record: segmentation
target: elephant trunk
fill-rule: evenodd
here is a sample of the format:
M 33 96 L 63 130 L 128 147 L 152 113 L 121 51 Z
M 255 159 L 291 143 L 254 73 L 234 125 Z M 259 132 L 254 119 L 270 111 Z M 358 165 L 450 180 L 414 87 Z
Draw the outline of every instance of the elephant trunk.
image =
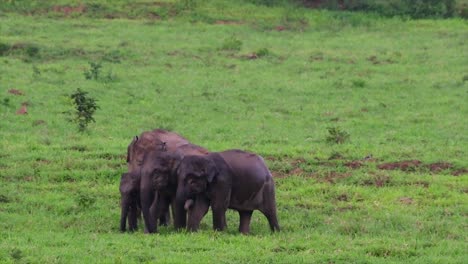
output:
M 141 208 L 146 229 L 145 230 L 146 233 L 154 233 L 157 231 L 157 227 L 155 222 L 150 211 L 150 208 L 152 204 L 154 197 L 154 192 L 151 187 L 145 186 L 142 187 L 140 192 L 141 202 Z
M 121 232 L 125 232 L 126 230 L 126 221 L 127 219 L 129 206 L 128 205 L 128 197 L 122 197 L 121 206 L 121 213 L 120 224 L 120 228 Z
M 175 206 L 175 215 L 174 224 L 176 229 L 185 228 L 186 226 L 186 216 L 185 203 L 187 199 L 187 197 L 184 188 L 180 185 L 177 189 L 176 199 Z

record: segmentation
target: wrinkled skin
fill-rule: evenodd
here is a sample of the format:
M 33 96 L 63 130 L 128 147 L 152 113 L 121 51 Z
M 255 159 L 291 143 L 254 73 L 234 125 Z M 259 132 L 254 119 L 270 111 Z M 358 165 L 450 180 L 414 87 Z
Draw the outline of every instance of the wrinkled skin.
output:
M 175 171 L 183 157 L 186 155 L 207 155 L 209 151 L 199 146 L 190 144 L 186 144 L 177 147 L 176 151 L 164 151 L 156 150 L 150 151 L 145 155 L 143 163 L 141 167 L 141 181 L 140 185 L 141 189 L 141 199 L 143 216 L 145 223 L 146 229 L 148 233 L 153 233 L 157 232 L 157 225 L 150 219 L 155 219 L 159 217 L 167 211 L 169 204 L 175 202 L 174 210 L 174 226 L 177 228 L 184 228 L 186 225 L 186 212 L 184 209 L 184 204 L 188 198 L 185 192 L 177 193 L 178 186 L 184 182 L 177 178 Z M 196 201 L 194 206 L 197 207 Z
M 173 132 L 160 129 L 155 129 L 155 130 L 143 132 L 140 136 L 135 137 L 129 145 L 127 149 L 127 159 L 128 171 L 127 176 L 122 175 L 121 184 L 122 207 L 121 224 L 121 231 L 125 230 L 125 215 L 128 215 L 129 229 L 133 231 L 136 229 L 136 220 L 140 215 L 140 210 L 134 210 L 133 204 L 135 204 L 133 197 L 137 196 L 137 200 L 139 205 L 141 191 L 140 193 L 141 166 L 145 154 L 151 150 L 173 152 L 180 146 L 184 145 L 189 143 L 188 140 Z M 168 208 L 165 212 L 162 212 L 160 217 L 153 219 L 159 219 L 160 225 L 168 225 L 170 217 Z M 156 200 L 158 196 L 153 193 L 154 199 Z
M 239 231 L 244 234 L 249 233 L 251 216 L 254 210 L 259 210 L 267 217 L 271 231 L 279 231 L 280 229 L 277 218 L 275 196 L 275 188 L 272 176 L 263 159 L 258 155 L 239 150 L 229 150 L 224 152 L 212 153 L 205 156 L 186 156 L 181 162 L 177 172 L 180 178 L 184 180 L 183 188 L 188 197 L 196 196 L 197 202 L 203 198 L 204 206 L 193 207 L 189 201 L 184 206 L 189 209 L 188 230 L 196 231 L 207 209 L 210 204 L 213 212 L 213 229 L 218 230 L 223 230 L 227 227 L 225 214 L 228 208 L 238 210 L 240 218 Z
M 190 143 L 189 141 L 176 133 L 160 129 L 154 129 L 156 130 L 143 132 L 139 137 L 135 137 L 128 147 L 127 151 L 127 155 L 128 173 L 140 173 L 141 165 L 142 165 L 145 154 L 151 150 L 157 150 L 166 151 L 172 153 L 176 151 L 179 147 Z
M 121 209 L 120 230 L 125 233 L 126 229 L 127 216 L 128 218 L 128 223 L 129 231 L 135 231 L 137 228 L 137 219 L 140 213 L 140 207 L 141 209 L 140 200 L 140 195 L 139 190 L 140 186 L 140 178 L 139 174 L 123 173 L 121 177 L 120 187 L 121 199 Z

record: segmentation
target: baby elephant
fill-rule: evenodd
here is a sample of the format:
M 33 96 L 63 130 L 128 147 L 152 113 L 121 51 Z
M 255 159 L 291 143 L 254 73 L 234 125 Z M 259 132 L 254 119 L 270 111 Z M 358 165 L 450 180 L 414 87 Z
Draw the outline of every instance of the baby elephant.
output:
M 254 210 L 259 210 L 267 217 L 271 231 L 279 231 L 280 229 L 277 218 L 275 196 L 275 188 L 272 176 L 263 159 L 258 155 L 239 150 L 228 150 L 223 152 L 211 153 L 205 156 L 187 156 L 182 160 L 177 172 L 184 181 L 184 191 L 187 192 L 187 197 L 194 197 L 197 201 L 206 200 L 206 206 L 191 208 L 189 201 L 185 207 L 189 210 L 188 228 L 193 231 L 198 229 L 199 224 L 210 204 L 213 212 L 213 226 L 215 230 L 223 230 L 226 226 L 225 214 L 228 208 L 238 210 L 240 217 L 239 231 L 244 234 L 250 233 L 251 216 Z
M 137 219 L 140 215 L 140 198 L 139 194 L 140 178 L 138 174 L 134 173 L 123 173 L 121 177 L 120 187 L 121 199 L 121 210 L 120 229 L 123 233 L 126 229 L 126 223 L 128 218 L 129 231 L 135 231 L 137 228 Z

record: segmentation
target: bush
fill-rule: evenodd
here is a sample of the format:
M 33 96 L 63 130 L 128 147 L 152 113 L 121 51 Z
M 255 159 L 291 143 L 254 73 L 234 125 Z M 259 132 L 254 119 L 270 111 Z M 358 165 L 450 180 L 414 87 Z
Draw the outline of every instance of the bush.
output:
M 91 122 L 95 122 L 93 115 L 98 108 L 96 101 L 94 98 L 88 96 L 87 93 L 78 88 L 75 92 L 70 95 L 76 110 L 74 114 L 74 118 L 70 120 L 78 124 L 79 131 L 82 132 L 86 129 L 87 125 Z
M 84 73 L 85 78 L 89 80 L 93 79 L 95 80 L 99 80 L 100 70 L 102 68 L 102 64 L 99 62 L 89 62 L 90 68 L 89 70 L 85 70 Z
M 326 141 L 330 143 L 341 144 L 345 142 L 349 139 L 349 133 L 345 131 L 338 127 L 331 127 L 327 128 L 329 134 L 327 137 Z

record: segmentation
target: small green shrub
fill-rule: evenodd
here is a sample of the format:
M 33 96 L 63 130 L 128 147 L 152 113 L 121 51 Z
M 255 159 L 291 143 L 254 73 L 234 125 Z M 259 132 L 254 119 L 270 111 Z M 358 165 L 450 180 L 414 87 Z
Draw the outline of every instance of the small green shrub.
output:
M 353 80 L 352 83 L 353 87 L 360 88 L 361 88 L 365 87 L 366 83 L 364 80 L 360 79 L 356 80 Z
M 265 48 L 262 48 L 258 50 L 258 52 L 257 50 L 255 54 L 259 57 L 263 57 L 271 55 L 271 51 L 270 53 L 269 49 Z
M 341 144 L 345 142 L 349 139 L 350 136 L 348 132 L 345 131 L 338 127 L 328 127 L 327 129 L 329 134 L 326 139 L 326 141 L 330 143 Z
M 16 248 L 15 248 L 11 250 L 10 255 L 14 260 L 18 261 L 22 259 L 23 257 L 23 253 L 20 249 Z
M 7 55 L 11 47 L 10 46 L 10 45 L 4 43 L 0 43 L 0 56 L 4 56 Z
M 225 39 L 220 49 L 222 50 L 229 51 L 240 51 L 243 44 L 241 40 L 237 39 L 235 36 L 231 36 L 231 37 Z
M 94 195 L 87 193 L 79 193 L 75 198 L 75 200 L 79 207 L 84 209 L 87 208 L 88 208 L 95 204 L 96 200 L 96 198 Z
M 3 98 L 3 101 L 2 99 L 1 104 L 7 107 L 10 107 L 10 99 L 8 98 Z
M 84 71 L 84 75 L 87 80 L 98 80 L 102 66 L 103 65 L 99 62 L 89 62 L 90 68 L 90 69 Z
M 79 132 L 86 130 L 87 126 L 90 122 L 95 122 L 93 115 L 97 109 L 99 109 L 94 98 L 87 96 L 88 93 L 78 88 L 75 92 L 70 95 L 70 99 L 72 99 L 74 106 L 76 110 L 73 118 L 70 120 L 78 125 Z

